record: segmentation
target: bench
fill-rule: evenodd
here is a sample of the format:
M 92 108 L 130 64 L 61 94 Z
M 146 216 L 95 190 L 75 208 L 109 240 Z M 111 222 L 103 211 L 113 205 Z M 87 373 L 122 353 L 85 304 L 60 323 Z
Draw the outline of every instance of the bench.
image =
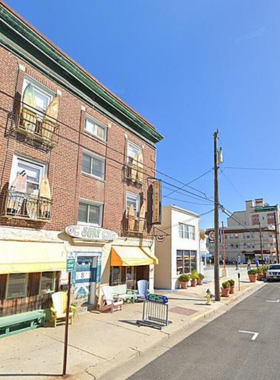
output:
M 127 288 L 127 284 L 123 284 L 121 285 L 117 285 L 110 287 L 112 288 L 113 296 L 120 298 L 124 301 L 122 302 L 129 302 L 134 303 L 136 299 L 136 295 L 134 290 L 128 289 Z
M 46 318 L 46 314 L 44 310 L 39 310 L 18 314 L 2 317 L 0 319 L 0 338 L 10 335 L 29 330 L 37 328 L 39 326 L 44 325 Z

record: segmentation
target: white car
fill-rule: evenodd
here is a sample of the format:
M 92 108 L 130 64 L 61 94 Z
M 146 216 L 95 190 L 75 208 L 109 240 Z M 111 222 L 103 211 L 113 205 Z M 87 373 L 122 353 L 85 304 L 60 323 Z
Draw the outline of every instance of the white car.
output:
M 276 280 L 280 280 L 280 264 L 270 264 L 266 273 L 266 277 L 267 281 Z

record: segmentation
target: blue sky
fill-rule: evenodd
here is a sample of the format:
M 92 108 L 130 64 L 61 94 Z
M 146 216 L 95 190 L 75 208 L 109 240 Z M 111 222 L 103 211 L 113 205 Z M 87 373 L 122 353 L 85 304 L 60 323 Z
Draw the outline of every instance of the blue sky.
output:
M 158 146 L 157 165 L 159 170 L 185 183 L 190 181 L 213 168 L 213 132 L 218 128 L 220 132 L 220 140 L 224 153 L 224 162 L 220 176 L 220 202 L 230 211 L 245 209 L 245 200 L 263 197 L 270 204 L 280 203 L 280 171 L 232 169 L 228 167 L 247 168 L 279 168 L 280 86 L 280 28 L 279 24 L 280 2 L 276 0 L 203 0 L 198 1 L 182 0 L 85 0 L 78 2 L 71 0 L 30 0 L 26 1 L 8 0 L 8 4 L 115 93 L 156 126 L 165 138 Z M 174 204 L 199 213 L 205 213 L 214 207 L 201 199 L 190 198 L 188 193 L 180 192 L 169 196 L 175 199 L 164 198 L 164 204 Z M 191 184 L 209 197 L 213 197 L 213 171 Z M 201 227 L 205 228 L 213 225 L 213 213 L 201 218 Z M 167 195 L 170 191 L 165 183 L 163 194 Z M 165 180 L 176 185 L 181 184 L 161 176 Z

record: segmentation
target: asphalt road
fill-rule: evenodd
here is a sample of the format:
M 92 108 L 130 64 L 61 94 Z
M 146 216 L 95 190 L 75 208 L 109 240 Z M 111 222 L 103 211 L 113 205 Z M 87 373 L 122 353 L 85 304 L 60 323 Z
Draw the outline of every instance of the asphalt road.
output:
M 218 318 L 208 324 L 169 350 L 164 354 L 130 377 L 129 380 L 183 380 L 187 379 L 222 380 L 275 380 L 280 379 L 280 362 L 279 358 L 280 348 L 280 302 L 266 302 L 280 300 L 280 282 L 267 285 L 240 303 Z M 239 330 L 253 332 L 258 334 L 253 341 L 253 334 L 239 332 Z

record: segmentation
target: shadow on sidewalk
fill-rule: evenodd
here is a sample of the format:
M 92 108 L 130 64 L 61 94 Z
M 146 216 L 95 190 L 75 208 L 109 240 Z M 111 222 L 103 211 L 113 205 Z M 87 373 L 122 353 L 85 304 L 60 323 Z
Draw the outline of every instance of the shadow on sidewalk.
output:
M 0 374 L 0 378 L 3 377 L 12 377 L 16 378 L 16 377 L 20 378 L 29 377 L 43 377 L 41 376 L 48 377 L 62 377 L 62 374 L 48 374 L 44 373 L 30 374 L 25 374 L 22 373 L 18 374 Z

